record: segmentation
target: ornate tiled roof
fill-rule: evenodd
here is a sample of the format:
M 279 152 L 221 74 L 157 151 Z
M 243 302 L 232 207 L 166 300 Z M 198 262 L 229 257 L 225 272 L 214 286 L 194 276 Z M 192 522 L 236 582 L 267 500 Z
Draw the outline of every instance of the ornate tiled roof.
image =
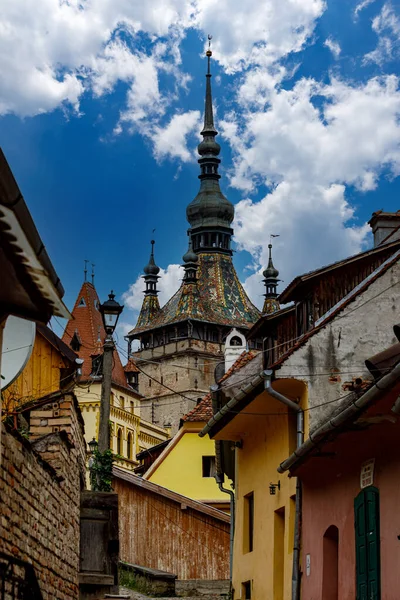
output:
M 154 295 L 148 295 L 144 297 L 144 298 L 140 313 L 138 319 L 136 327 L 142 329 L 144 329 L 148 327 L 153 319 L 160 310 L 160 306 L 158 296 Z
M 139 317 L 138 323 L 130 334 L 134 334 L 176 323 L 183 320 L 190 319 L 223 325 L 249 328 L 259 318 L 260 313 L 247 296 L 240 282 L 232 262 L 231 256 L 215 252 L 217 253 L 199 253 L 198 276 L 198 284 L 189 284 L 184 282 L 176 293 L 159 311 L 151 320 L 143 324 Z
M 95 288 L 90 282 L 84 282 L 77 297 L 72 313 L 72 318 L 68 322 L 61 340 L 70 347 L 73 337 L 77 338 L 81 346 L 76 352 L 84 362 L 82 366 L 82 374 L 84 379 L 88 379 L 92 371 L 92 356 L 101 353 L 105 338 L 105 332 L 101 315 L 98 309 L 100 302 Z M 113 382 L 124 387 L 128 387 L 126 378 L 119 355 L 116 349 L 114 351 L 112 376 Z

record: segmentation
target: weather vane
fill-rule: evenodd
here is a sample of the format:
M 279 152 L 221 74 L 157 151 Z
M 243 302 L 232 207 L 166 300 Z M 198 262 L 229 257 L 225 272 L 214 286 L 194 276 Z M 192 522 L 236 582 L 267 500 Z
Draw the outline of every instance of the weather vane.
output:
M 211 44 L 212 36 L 211 34 L 208 34 L 208 45 L 210 49 Z
M 280 234 L 270 234 L 270 243 L 272 243 L 272 238 L 275 238 L 280 236 Z

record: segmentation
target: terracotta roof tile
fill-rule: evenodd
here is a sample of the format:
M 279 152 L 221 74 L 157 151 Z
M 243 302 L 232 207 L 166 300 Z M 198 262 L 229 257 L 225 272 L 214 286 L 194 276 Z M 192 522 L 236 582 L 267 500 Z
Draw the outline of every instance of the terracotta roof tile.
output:
M 77 353 L 84 362 L 82 368 L 82 374 L 84 379 L 90 376 L 92 369 L 92 355 L 98 354 L 102 349 L 104 342 L 106 336 L 101 315 L 98 309 L 100 303 L 97 292 L 94 286 L 88 282 L 84 282 L 77 297 L 72 313 L 73 318 L 69 320 L 61 340 L 70 347 L 75 331 L 82 345 Z M 119 385 L 127 388 L 128 386 L 126 378 L 119 354 L 115 348 L 114 352 L 112 376 L 114 382 Z
M 127 373 L 135 372 L 139 373 L 140 371 L 136 365 L 134 359 L 131 357 L 128 362 L 124 367 L 124 372 Z

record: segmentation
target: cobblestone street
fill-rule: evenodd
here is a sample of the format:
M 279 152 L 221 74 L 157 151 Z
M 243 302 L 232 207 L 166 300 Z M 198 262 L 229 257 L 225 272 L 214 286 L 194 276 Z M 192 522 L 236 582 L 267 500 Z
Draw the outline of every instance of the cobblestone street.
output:
M 129 588 L 120 587 L 120 595 L 126 594 L 130 594 L 130 599 L 133 600 L 171 600 L 166 598 L 156 598 L 150 597 L 138 592 L 128 589 Z M 198 596 L 194 597 L 192 596 L 190 597 L 181 597 L 181 600 L 215 600 L 216 596 Z

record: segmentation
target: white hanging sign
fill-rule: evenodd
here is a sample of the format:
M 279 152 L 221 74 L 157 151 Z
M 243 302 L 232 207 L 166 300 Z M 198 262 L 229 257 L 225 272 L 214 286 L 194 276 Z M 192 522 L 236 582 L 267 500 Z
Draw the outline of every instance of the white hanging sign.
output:
M 374 475 L 374 467 L 375 459 L 370 459 L 366 461 L 361 465 L 360 484 L 361 490 L 369 486 L 373 485 Z

